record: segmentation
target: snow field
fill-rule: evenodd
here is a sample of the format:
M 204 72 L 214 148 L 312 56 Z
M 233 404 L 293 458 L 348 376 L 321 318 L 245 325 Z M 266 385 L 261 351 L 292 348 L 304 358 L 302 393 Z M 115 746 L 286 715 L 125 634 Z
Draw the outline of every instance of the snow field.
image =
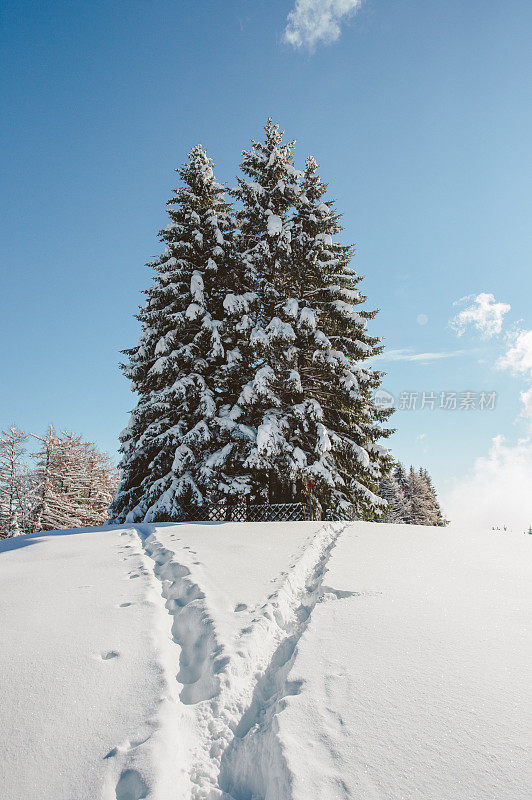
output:
M 527 536 L 369 523 L 207 523 L 122 526 L 27 536 L 0 543 L 0 602 L 3 645 L 0 653 L 5 699 L 0 706 L 0 783 L 8 800 L 216 800 L 327 800 L 369 798 L 377 800 L 525 800 L 525 768 L 527 686 L 526 611 L 530 588 Z
M 1 629 L 0 666 L 3 694 L 0 710 L 0 782 L 4 798 L 31 800 L 39 798 L 95 798 L 105 796 L 114 797 L 122 760 L 145 748 L 157 727 L 158 706 L 172 688 L 165 673 L 164 639 L 161 628 L 166 622 L 149 564 L 137 536 L 120 530 L 82 529 L 55 534 L 18 537 L 0 542 L 0 589 Z M 112 793 L 103 788 L 105 784 L 112 784 Z
M 325 583 L 336 588 L 330 593 L 324 585 L 324 602 L 318 604 L 298 648 L 298 655 L 288 678 L 304 686 L 279 718 L 279 738 L 284 742 L 288 768 L 292 777 L 290 798 L 377 798 L 381 800 L 492 800 L 523 800 L 530 795 L 527 749 L 531 692 L 527 671 L 530 655 L 528 623 L 531 596 L 530 537 L 472 530 L 356 523 L 339 540 L 329 560 Z

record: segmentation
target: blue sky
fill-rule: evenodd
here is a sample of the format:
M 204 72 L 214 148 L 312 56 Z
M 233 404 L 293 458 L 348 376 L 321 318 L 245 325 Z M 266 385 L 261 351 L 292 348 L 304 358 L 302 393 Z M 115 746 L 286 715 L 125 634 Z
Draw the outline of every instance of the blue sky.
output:
M 3 67 L 0 78 L 4 119 L 0 134 L 4 162 L 0 216 L 3 280 L 0 307 L 3 389 L 0 398 L 0 423 L 40 432 L 49 424 L 76 430 L 113 454 L 134 399 L 117 366 L 121 349 L 135 344 L 139 329 L 133 316 L 150 275 L 143 263 L 159 251 L 156 232 L 164 222 L 164 204 L 175 181 L 173 170 L 199 140 L 215 160 L 218 178 L 233 185 L 241 151 L 271 115 L 297 143 L 296 158 L 300 166 L 309 152 L 315 156 L 343 215 L 345 241 L 357 244 L 356 269 L 362 273 L 369 306 L 381 309 L 371 330 L 384 338 L 389 356 L 378 363 L 388 373 L 382 385 L 399 400 L 400 392 L 497 391 L 496 410 L 399 410 L 394 416 L 393 454 L 407 462 L 426 465 L 451 508 L 464 509 L 477 491 L 517 469 L 524 486 L 532 477 L 531 434 L 531 417 L 523 416 L 532 375 L 527 346 L 532 292 L 530 203 L 532 106 L 529 51 L 532 5 L 528 1 L 427 0 L 315 0 L 199 2 L 156 0 L 149 2 L 17 2 L 5 0 L 0 21 Z M 458 332 L 448 322 L 462 310 L 480 308 L 480 294 L 492 294 L 485 311 L 501 303 L 510 306 L 493 330 L 478 313 Z

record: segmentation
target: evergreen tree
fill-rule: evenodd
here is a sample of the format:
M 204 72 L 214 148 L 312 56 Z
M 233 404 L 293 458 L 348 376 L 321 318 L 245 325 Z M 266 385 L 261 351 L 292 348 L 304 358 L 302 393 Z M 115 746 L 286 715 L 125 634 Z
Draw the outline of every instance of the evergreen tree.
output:
M 293 142 L 283 143 L 283 133 L 268 119 L 265 141 L 243 152 L 242 173 L 232 193 L 238 204 L 237 231 L 222 189 L 213 179 L 211 163 L 200 146 L 194 149 L 180 175 L 184 183 L 170 202 L 170 225 L 160 234 L 167 250 L 153 265 L 157 274 L 139 318 L 144 328 L 137 348 L 127 351 L 130 363 L 123 369 L 140 398 L 121 440 L 121 485 L 110 512 L 114 522 L 179 518 L 184 505 L 222 499 L 279 502 L 303 499 L 307 482 L 314 483 L 319 505 L 336 513 L 374 514 L 383 503 L 376 493 L 390 459 L 378 440 L 389 433 L 381 427 L 389 412 L 376 409 L 370 397 L 381 377 L 359 363 L 379 351 L 378 339 L 368 336 L 365 326 L 374 313 L 354 310 L 364 299 L 355 288 L 360 278 L 348 267 L 353 250 L 332 240 L 340 230 L 337 213 L 322 201 L 326 188 L 316 175 L 317 164 L 310 158 L 304 175 L 293 166 Z
M 224 197 L 224 188 L 214 179 L 212 162 L 200 144 L 191 151 L 186 165 L 177 171 L 183 183 L 168 202 L 169 224 L 159 233 L 166 250 L 150 265 L 155 272 L 152 286 L 147 291 L 147 300 L 138 316 L 143 328 L 137 347 L 125 351 L 130 361 L 122 369 L 140 398 L 121 437 L 121 481 L 118 494 L 110 509 L 113 521 L 159 520 L 179 518 L 183 504 L 200 504 L 216 495 L 219 482 L 214 464 L 208 464 L 208 455 L 220 451 L 217 418 L 220 368 L 226 360 L 222 329 L 227 295 L 235 292 L 235 273 L 230 270 L 233 230 L 233 218 Z
M 428 472 L 425 468 L 419 468 L 419 475 L 423 483 L 425 495 L 427 499 L 428 511 L 428 524 L 442 527 L 448 524 L 448 521 L 444 519 L 434 486 L 431 478 Z
M 361 367 L 359 362 L 378 352 L 377 340 L 368 336 L 365 329 L 372 312 L 356 312 L 353 306 L 366 300 L 354 288 L 360 279 L 348 268 L 353 249 L 332 241 L 340 229 L 338 215 L 321 200 L 327 188 L 319 179 L 315 159 L 309 158 L 304 175 L 294 168 L 293 142 L 283 143 L 283 133 L 268 119 L 264 144 L 253 141 L 251 149 L 243 152 L 242 173 L 234 194 L 242 206 L 237 215 L 241 233 L 237 243 L 248 287 L 258 296 L 244 327 L 247 358 L 239 363 L 245 367 L 235 374 L 234 386 L 243 385 L 240 394 L 229 405 L 230 413 L 257 436 L 248 438 L 238 460 L 253 486 L 252 495 L 275 503 L 304 499 L 308 482 L 312 482 L 319 505 L 335 513 L 373 513 L 382 503 L 376 492 L 387 463 L 386 451 L 376 441 L 387 434 L 379 423 L 389 415 L 374 408 L 369 395 L 379 384 L 381 376 Z
M 397 462 L 391 474 L 382 482 L 379 494 L 388 502 L 388 509 L 386 521 L 437 526 L 444 526 L 449 523 L 443 517 L 431 477 L 425 468 L 421 468 L 416 472 L 412 466 L 407 474 L 402 464 Z
M 389 523 L 403 523 L 404 519 L 406 502 L 404 493 L 392 474 L 382 481 L 380 486 L 379 495 L 387 502 L 387 508 L 384 516 L 383 521 Z
M 297 375 L 303 406 L 300 412 L 301 424 L 297 433 L 306 433 L 299 445 L 307 455 L 307 473 L 315 484 L 319 502 L 334 513 L 354 513 L 370 517 L 381 512 L 381 498 L 377 495 L 379 484 L 391 465 L 391 459 L 378 440 L 392 433 L 382 426 L 391 411 L 377 409 L 371 395 L 380 385 L 382 374 L 362 365 L 365 360 L 381 352 L 380 340 L 367 334 L 367 323 L 377 312 L 356 309 L 367 300 L 357 287 L 361 279 L 350 267 L 354 248 L 339 243 L 336 238 L 341 231 L 340 216 L 335 210 L 333 201 L 325 199 L 327 188 L 318 175 L 318 165 L 313 157 L 308 157 L 306 164 L 292 229 L 290 287 L 292 293 L 283 310 L 295 323 L 298 351 Z
M 298 182 L 300 175 L 293 162 L 293 142 L 283 143 L 283 132 L 268 119 L 264 144 L 253 140 L 250 150 L 244 151 L 238 185 L 233 194 L 242 206 L 236 216 L 239 225 L 238 252 L 244 281 L 255 299 L 252 306 L 239 326 L 242 332 L 239 350 L 246 355 L 232 375 L 232 386 L 236 393 L 228 392 L 227 414 L 237 419 L 252 434 L 247 438 L 228 442 L 233 464 L 240 464 L 241 479 L 250 486 L 249 499 L 273 502 L 291 501 L 294 496 L 295 483 L 301 470 L 303 454 L 290 439 L 290 417 L 293 412 L 293 387 L 297 387 L 298 378 L 294 368 L 297 363 L 296 335 L 290 321 L 283 319 L 283 305 L 290 294 L 291 212 L 299 194 Z
M 393 477 L 395 481 L 398 485 L 402 492 L 405 497 L 408 495 L 408 476 L 404 467 L 401 462 L 397 462 L 393 470 Z
M 408 523 L 411 521 L 409 517 L 409 505 L 410 489 L 407 472 L 401 462 L 397 462 L 394 467 L 391 474 L 391 479 L 397 488 L 398 496 L 400 497 L 401 505 L 398 515 L 397 522 Z
M 411 465 L 408 475 L 408 485 L 407 496 L 408 502 L 407 506 L 406 519 L 410 524 L 423 525 L 432 524 L 429 522 L 430 516 L 430 502 L 427 493 L 425 484 L 418 472 L 417 473 Z

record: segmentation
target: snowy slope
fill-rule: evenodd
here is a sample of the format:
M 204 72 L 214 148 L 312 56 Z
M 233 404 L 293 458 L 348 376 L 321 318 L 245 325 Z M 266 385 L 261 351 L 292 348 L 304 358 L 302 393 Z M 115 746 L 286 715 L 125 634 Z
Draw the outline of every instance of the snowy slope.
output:
M 356 525 L 339 540 L 329 560 L 324 599 L 315 609 L 309 627 L 299 643 L 299 654 L 288 677 L 293 682 L 303 681 L 304 689 L 280 716 L 280 733 L 293 781 L 292 798 L 411 798 L 516 800 L 530 796 L 525 780 L 526 752 L 530 713 L 529 650 L 526 624 L 530 606 L 530 540 L 525 536 L 509 536 L 408 526 L 361 524 Z
M 520 800 L 525 797 L 525 712 L 531 696 L 527 684 L 525 612 L 530 595 L 529 536 L 365 523 L 338 524 L 306 523 L 218 524 L 212 523 L 86 529 L 0 541 L 0 666 L 4 694 L 0 709 L 0 787 L 8 800 L 215 800 L 330 800 L 356 798 L 446 800 Z

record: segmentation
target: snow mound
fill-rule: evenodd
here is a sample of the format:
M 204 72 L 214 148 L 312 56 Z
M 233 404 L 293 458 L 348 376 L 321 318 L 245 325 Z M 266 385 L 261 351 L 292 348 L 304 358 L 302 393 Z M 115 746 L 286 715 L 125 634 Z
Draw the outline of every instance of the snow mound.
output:
M 525 631 L 531 581 L 527 562 L 529 536 L 378 523 L 303 523 L 225 523 L 137 525 L 37 534 L 0 542 L 1 668 L 4 692 L 0 710 L 0 785 L 9 800 L 96 800 L 330 800 L 358 798 L 444 800 L 524 800 L 527 794 L 525 779 L 526 699 L 529 695 Z

